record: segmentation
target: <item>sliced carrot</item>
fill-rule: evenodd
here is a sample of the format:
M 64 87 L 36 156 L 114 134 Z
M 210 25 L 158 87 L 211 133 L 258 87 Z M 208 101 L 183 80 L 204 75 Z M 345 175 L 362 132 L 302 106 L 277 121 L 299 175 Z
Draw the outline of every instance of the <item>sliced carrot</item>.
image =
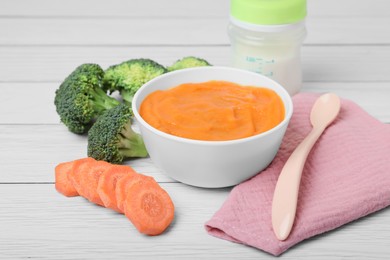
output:
M 81 175 L 80 180 L 80 185 L 84 191 L 85 193 L 85 197 L 90 201 L 98 205 L 103 206 L 104 206 L 103 202 L 100 197 L 97 191 L 98 184 L 100 175 L 107 171 L 111 166 L 112 168 L 112 164 L 109 163 L 104 161 L 95 161 L 91 163 L 90 163 L 88 168 L 85 173 Z
M 120 211 L 124 212 L 124 202 L 126 198 L 127 194 L 127 190 L 131 188 L 135 183 L 148 181 L 155 182 L 154 178 L 140 174 L 135 174 L 137 175 L 132 175 L 126 176 L 118 180 L 116 186 L 115 190 L 117 203 L 117 207 L 118 207 Z
M 148 235 L 160 235 L 170 224 L 174 218 L 174 205 L 168 193 L 157 184 L 150 182 L 136 182 L 127 192 L 127 196 L 124 204 L 126 217 L 130 220 L 140 233 Z
M 83 186 L 81 186 L 81 181 L 82 175 L 86 174 L 91 163 L 95 162 L 96 160 L 90 157 L 88 157 L 84 158 L 78 159 L 74 161 L 72 169 L 68 176 L 69 179 L 71 183 L 74 187 L 80 196 L 86 197 L 86 193 Z
M 131 167 L 122 165 L 113 165 L 106 171 L 100 175 L 97 188 L 97 192 L 105 207 L 112 209 L 118 212 L 123 213 L 117 206 L 115 190 L 117 182 L 120 178 L 131 175 L 135 175 L 137 174 Z
M 78 196 L 79 195 L 77 191 L 71 183 L 68 178 L 68 176 L 72 169 L 74 162 L 75 161 L 69 161 L 71 162 L 66 162 L 58 164 L 55 168 L 55 187 L 57 191 L 64 195 L 68 197 Z

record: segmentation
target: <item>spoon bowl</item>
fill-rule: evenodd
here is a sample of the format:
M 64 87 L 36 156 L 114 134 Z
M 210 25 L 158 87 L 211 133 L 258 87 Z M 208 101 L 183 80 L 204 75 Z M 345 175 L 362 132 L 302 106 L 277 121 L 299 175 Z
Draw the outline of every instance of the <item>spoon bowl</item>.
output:
M 310 120 L 313 127 L 325 128 L 336 118 L 339 113 L 341 105 L 340 104 L 340 100 L 338 96 L 332 93 L 328 93 L 323 95 L 322 95 L 317 99 L 312 108 L 310 116 Z

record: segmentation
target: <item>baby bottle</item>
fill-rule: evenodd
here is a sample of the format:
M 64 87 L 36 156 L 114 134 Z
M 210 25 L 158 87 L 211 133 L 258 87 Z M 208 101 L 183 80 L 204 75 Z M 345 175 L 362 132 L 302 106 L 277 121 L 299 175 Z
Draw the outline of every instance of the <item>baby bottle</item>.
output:
M 306 14 L 306 0 L 230 0 L 230 22 L 228 28 L 228 33 L 231 41 L 232 57 L 232 65 L 235 67 L 248 70 L 259 73 L 275 80 L 287 90 L 290 95 L 293 95 L 300 91 L 302 83 L 302 74 L 300 58 L 300 48 L 306 35 L 306 31 L 304 21 Z

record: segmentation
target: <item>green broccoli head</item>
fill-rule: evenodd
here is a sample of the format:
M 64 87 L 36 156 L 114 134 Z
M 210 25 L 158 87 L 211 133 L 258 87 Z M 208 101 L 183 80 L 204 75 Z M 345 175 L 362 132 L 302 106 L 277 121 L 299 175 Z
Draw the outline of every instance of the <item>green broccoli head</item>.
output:
M 88 156 L 96 159 L 97 160 L 103 160 L 112 163 L 120 164 L 125 158 L 140 157 L 146 157 L 148 154 L 141 136 L 133 131 L 131 127 L 132 109 L 125 104 L 120 104 L 120 105 L 107 111 L 100 116 L 88 132 Z
M 154 61 L 149 59 L 132 59 L 110 67 L 106 70 L 103 82 L 103 88 L 107 91 L 113 92 L 117 90 L 119 91 L 124 101 L 130 104 L 134 95 L 139 88 L 144 84 L 150 80 L 166 72 L 166 68 Z
M 79 134 L 85 133 L 92 124 L 96 117 L 105 111 L 120 104 L 120 102 L 113 98 L 108 96 L 101 88 L 101 84 L 104 74 L 104 72 L 100 66 L 96 64 L 83 64 L 76 68 L 62 83 L 55 93 L 55 98 L 54 103 L 56 107 L 56 110 L 61 120 L 68 128 L 72 132 Z
M 177 61 L 166 69 L 168 69 L 168 71 L 173 71 L 188 68 L 206 66 L 211 66 L 206 60 L 199 58 L 191 56 L 187 56 L 189 57 L 185 57 Z

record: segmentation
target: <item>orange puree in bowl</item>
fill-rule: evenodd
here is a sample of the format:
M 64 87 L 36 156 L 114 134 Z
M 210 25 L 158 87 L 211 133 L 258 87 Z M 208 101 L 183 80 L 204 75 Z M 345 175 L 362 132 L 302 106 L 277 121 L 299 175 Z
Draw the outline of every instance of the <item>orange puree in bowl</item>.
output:
M 141 104 L 140 113 L 143 119 L 152 126 L 166 133 L 185 138 L 200 140 L 232 140 L 252 136 L 270 129 L 279 124 L 284 118 L 285 109 L 281 98 L 272 90 L 265 88 L 249 86 L 242 86 L 231 82 L 221 81 L 210 81 L 199 83 L 188 83 L 177 86 L 167 90 L 158 90 L 148 95 Z

